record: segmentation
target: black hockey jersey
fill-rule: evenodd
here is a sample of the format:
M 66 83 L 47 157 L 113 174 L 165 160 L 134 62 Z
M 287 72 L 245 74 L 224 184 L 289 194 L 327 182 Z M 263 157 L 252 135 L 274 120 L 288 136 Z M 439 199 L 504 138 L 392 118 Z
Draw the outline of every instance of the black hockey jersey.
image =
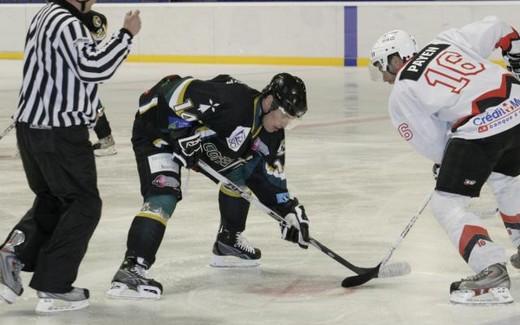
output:
M 284 130 L 271 133 L 266 132 L 262 126 L 262 111 L 260 103 L 260 92 L 246 85 L 227 75 L 220 75 L 210 80 L 203 81 L 189 77 L 180 77 L 175 75 L 164 78 L 150 90 L 140 96 L 140 106 L 135 119 L 141 119 L 146 137 L 154 142 L 155 146 L 166 145 L 174 146 L 174 140 L 199 132 L 202 137 L 202 145 L 204 153 L 202 159 L 215 169 L 221 171 L 232 168 L 241 164 L 256 154 L 262 155 L 269 164 L 279 164 L 275 167 L 283 172 L 284 154 Z

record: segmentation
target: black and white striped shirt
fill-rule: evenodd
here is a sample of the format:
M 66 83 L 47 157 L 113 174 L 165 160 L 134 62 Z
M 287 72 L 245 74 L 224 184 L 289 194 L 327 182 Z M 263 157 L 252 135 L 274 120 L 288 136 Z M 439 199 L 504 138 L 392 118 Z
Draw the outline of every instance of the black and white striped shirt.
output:
M 81 13 L 65 0 L 53 0 L 37 12 L 31 23 L 27 34 L 24 55 L 23 82 L 19 96 L 18 109 L 14 116 L 15 121 L 30 124 L 37 127 L 66 127 L 80 125 L 91 125 L 95 120 L 99 102 L 97 84 L 109 79 L 127 56 L 130 50 L 132 36 L 124 28 L 117 32 L 102 47 L 97 48 L 88 30 L 79 19 Z

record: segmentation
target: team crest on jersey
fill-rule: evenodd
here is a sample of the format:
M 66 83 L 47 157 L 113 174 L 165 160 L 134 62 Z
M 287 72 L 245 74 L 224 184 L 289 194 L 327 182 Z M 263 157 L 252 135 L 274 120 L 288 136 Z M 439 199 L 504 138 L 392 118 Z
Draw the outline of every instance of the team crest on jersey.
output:
M 220 105 L 220 103 L 213 102 L 213 101 L 210 97 L 209 101 L 209 105 L 203 104 L 199 104 L 199 108 L 198 109 L 201 113 L 205 113 L 207 110 L 211 110 L 213 113 Z
M 251 128 L 248 127 L 238 126 L 231 134 L 230 136 L 226 138 L 227 143 L 229 148 L 234 151 L 237 152 L 247 138 L 249 133 L 250 133 Z
M 420 51 L 410 62 L 406 64 L 400 76 L 400 80 L 404 80 L 404 79 L 417 81 L 423 73 L 425 69 L 432 60 L 442 51 L 450 46 L 449 44 L 429 44 Z

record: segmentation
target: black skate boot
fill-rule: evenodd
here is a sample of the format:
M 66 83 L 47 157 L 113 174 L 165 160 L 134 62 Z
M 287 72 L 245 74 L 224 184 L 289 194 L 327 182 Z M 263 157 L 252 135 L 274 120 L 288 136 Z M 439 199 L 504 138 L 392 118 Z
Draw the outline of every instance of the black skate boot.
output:
M 92 147 L 93 147 L 94 153 L 97 157 L 109 156 L 117 154 L 117 152 L 115 146 L 115 142 L 112 135 L 108 135 L 107 137 L 99 139 L 98 142 L 94 143 Z
M 259 260 L 261 257 L 261 253 L 260 249 L 253 247 L 242 234 L 241 232 L 231 232 L 227 229 L 223 229 L 218 233 L 216 241 L 213 246 L 213 257 L 210 266 L 217 267 L 253 267 L 259 265 Z
M 510 292 L 510 279 L 505 264 L 498 263 L 489 266 L 477 274 L 452 283 L 450 289 L 450 301 L 454 303 L 469 304 L 504 304 L 514 302 Z
M 141 258 L 127 257 L 113 278 L 111 288 L 107 291 L 107 295 L 112 298 L 125 299 L 160 299 L 163 289 L 160 283 L 152 279 L 147 278 L 146 275 L 148 267 Z

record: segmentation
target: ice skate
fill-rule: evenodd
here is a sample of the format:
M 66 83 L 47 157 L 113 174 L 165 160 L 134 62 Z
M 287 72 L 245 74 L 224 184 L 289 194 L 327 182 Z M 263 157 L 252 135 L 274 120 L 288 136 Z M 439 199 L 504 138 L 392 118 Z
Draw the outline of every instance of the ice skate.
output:
M 23 287 L 20 276 L 23 265 L 14 253 L 14 247 L 22 243 L 26 239 L 22 231 L 15 230 L 6 244 L 0 250 L 0 301 L 4 301 L 10 304 L 14 303 L 17 296 L 21 296 L 23 292 Z
M 217 239 L 213 246 L 213 257 L 210 266 L 217 267 L 253 267 L 258 266 L 261 255 L 260 249 L 254 248 L 240 232 L 231 232 L 225 229 L 224 229 L 217 235 Z
M 82 288 L 74 288 L 70 292 L 64 293 L 54 293 L 39 291 L 37 293 L 38 298 L 39 296 L 39 301 L 36 307 L 36 313 L 54 313 L 68 311 L 72 311 L 81 309 L 85 308 L 89 306 L 89 290 Z
M 496 263 L 490 266 L 473 276 L 468 277 L 459 281 L 452 283 L 450 289 L 450 301 L 453 303 L 468 304 L 504 304 L 513 302 L 513 298 L 510 293 L 510 281 L 505 264 Z
M 105 156 L 109 156 L 117 154 L 117 152 L 115 146 L 115 142 L 111 134 L 109 136 L 99 139 L 99 141 L 94 144 L 93 143 L 93 148 L 95 156 L 100 157 Z
M 146 267 L 143 265 L 138 263 L 136 258 L 126 258 L 122 265 L 113 278 L 111 288 L 107 291 L 107 295 L 112 298 L 121 299 L 160 299 L 163 291 L 162 285 L 158 282 L 152 279 L 146 278 Z

